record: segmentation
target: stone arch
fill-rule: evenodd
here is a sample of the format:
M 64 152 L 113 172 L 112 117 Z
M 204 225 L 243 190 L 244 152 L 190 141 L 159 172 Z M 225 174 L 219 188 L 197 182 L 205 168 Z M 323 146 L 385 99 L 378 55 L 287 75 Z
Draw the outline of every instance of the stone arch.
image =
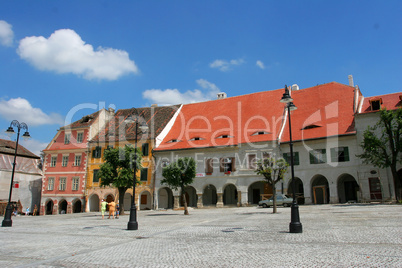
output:
M 52 215 L 53 213 L 54 203 L 52 199 L 47 199 L 45 203 L 45 215 Z
M 197 207 L 197 196 L 195 188 L 192 186 L 186 186 L 185 189 L 185 194 L 187 205 L 190 207 Z M 180 205 L 183 206 L 184 206 L 184 202 L 183 201 L 182 196 L 180 196 Z M 181 191 L 180 192 L 181 194 Z
M 66 214 L 67 212 L 68 202 L 64 199 L 63 199 L 59 201 L 58 204 L 58 214 Z
M 342 175 L 338 177 L 337 184 L 339 203 L 354 202 L 358 202 L 358 196 L 359 186 L 357 182 L 353 176 L 349 174 L 342 174 Z
M 100 211 L 99 206 L 100 208 L 100 200 L 98 195 L 96 194 L 91 195 L 88 199 L 89 205 L 89 211 L 92 212 L 98 212 Z
M 205 206 L 216 206 L 217 200 L 217 193 L 215 185 L 209 184 L 205 186 L 202 197 L 204 207 Z
M 82 211 L 82 203 L 80 199 L 77 198 L 73 200 L 72 203 L 72 213 L 81 213 Z
M 297 204 L 303 204 L 305 203 L 304 192 L 304 188 L 302 180 L 300 178 L 296 177 L 295 180 L 295 191 Z M 288 186 L 287 195 L 293 198 L 293 184 L 292 180 L 290 180 Z
M 228 185 L 224 186 L 223 195 L 223 201 L 224 205 L 233 205 L 237 206 L 238 200 L 238 194 L 236 186 L 233 184 L 226 184 Z
M 167 187 L 165 187 L 158 190 L 158 208 L 168 209 L 172 209 L 173 208 L 174 200 L 173 193 L 171 189 Z
M 139 194 L 140 201 L 140 210 L 150 210 L 151 208 L 151 204 L 152 200 L 151 199 L 151 195 L 149 191 L 144 191 Z
M 266 188 L 266 185 L 269 185 L 263 181 L 259 181 L 252 183 L 248 188 L 248 204 L 258 204 L 258 202 L 262 199 L 261 196 L 261 195 L 265 194 L 267 195 L 272 194 L 272 187 L 270 190 L 271 190 L 270 193 L 268 188 Z
M 312 200 L 313 204 L 328 204 L 330 199 L 330 194 L 328 180 L 322 175 L 316 175 L 312 178 L 311 182 L 311 186 Z

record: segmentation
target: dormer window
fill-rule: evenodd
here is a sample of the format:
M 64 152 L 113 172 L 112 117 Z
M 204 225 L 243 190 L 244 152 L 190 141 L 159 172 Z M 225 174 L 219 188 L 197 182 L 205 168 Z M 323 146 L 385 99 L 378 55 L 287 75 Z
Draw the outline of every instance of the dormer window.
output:
M 250 136 L 255 136 L 259 135 L 270 134 L 270 132 L 264 131 L 258 131 L 254 133 Z
M 180 140 L 174 139 L 171 140 L 166 143 L 173 143 L 180 142 Z
M 199 137 L 195 137 L 189 140 L 192 141 L 205 140 Z
M 216 139 L 225 138 L 230 138 L 234 136 L 230 136 L 226 134 L 216 137 Z
M 383 103 L 381 98 L 377 99 L 370 100 L 371 110 L 373 111 L 377 111 L 381 109 L 381 104 Z
M 308 125 L 302 128 L 302 130 L 304 130 L 316 128 L 321 127 L 320 125 L 313 124 L 309 124 L 311 125 Z

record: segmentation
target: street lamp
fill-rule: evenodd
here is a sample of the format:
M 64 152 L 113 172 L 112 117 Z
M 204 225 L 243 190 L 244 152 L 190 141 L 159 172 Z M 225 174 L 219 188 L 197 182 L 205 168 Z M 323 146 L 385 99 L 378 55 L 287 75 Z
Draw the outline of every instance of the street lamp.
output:
M 15 148 L 13 166 L 9 194 L 9 198 L 4 218 L 2 222 L 2 227 L 12 227 L 12 221 L 11 217 L 12 213 L 12 207 L 11 202 L 12 192 L 16 163 L 16 159 L 19 140 L 20 132 L 21 129 L 25 129 L 27 131 L 21 136 L 25 139 L 29 139 L 31 137 L 28 131 L 28 126 L 24 123 L 20 123 L 16 120 L 13 120 L 11 123 L 9 128 L 7 129 L 6 134 L 11 138 L 12 135 L 15 134 L 13 127 L 17 127 L 18 130 L 17 135 L 16 145 Z
M 280 102 L 285 103 L 288 111 L 289 129 L 289 139 L 291 167 L 292 188 L 293 192 L 293 200 L 291 208 L 291 221 L 289 225 L 289 233 L 302 233 L 302 225 L 300 221 L 299 214 L 299 207 L 296 201 L 295 185 L 294 170 L 293 146 L 292 136 L 291 123 L 291 117 L 290 112 L 298 108 L 293 104 L 293 100 L 290 95 L 287 87 L 285 84 L 285 92 L 281 98 Z
M 137 213 L 137 211 L 135 199 L 136 179 L 137 165 L 137 143 L 138 133 L 137 135 L 139 121 L 140 117 L 139 117 L 137 109 L 133 108 L 136 114 L 135 116 L 128 116 L 125 120 L 125 124 L 135 123 L 135 144 L 134 165 L 133 186 L 133 198 L 131 207 L 130 212 L 130 216 L 129 221 L 127 226 L 127 230 L 138 230 Z M 145 133 L 148 129 L 147 123 L 143 121 L 140 125 L 140 130 Z

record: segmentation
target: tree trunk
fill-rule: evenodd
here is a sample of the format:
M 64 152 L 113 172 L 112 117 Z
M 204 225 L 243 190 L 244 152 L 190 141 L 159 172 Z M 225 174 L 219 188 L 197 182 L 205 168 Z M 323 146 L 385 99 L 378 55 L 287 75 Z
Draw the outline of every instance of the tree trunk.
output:
M 119 213 L 120 215 L 124 215 L 124 196 L 127 189 L 126 187 L 120 187 L 118 188 L 119 196 Z
M 401 187 L 399 178 L 398 173 L 396 169 L 396 164 L 392 164 L 391 166 L 391 170 L 393 178 L 394 186 L 395 197 L 397 202 L 400 202 L 398 201 L 402 199 L 401 198 L 398 191 L 400 188 Z
M 276 183 L 272 184 L 273 198 L 273 213 L 277 213 L 277 209 L 276 198 L 276 188 L 275 184 Z
M 182 196 L 184 208 L 184 215 L 189 215 L 187 204 L 187 201 L 185 195 L 184 186 L 182 186 L 181 189 Z

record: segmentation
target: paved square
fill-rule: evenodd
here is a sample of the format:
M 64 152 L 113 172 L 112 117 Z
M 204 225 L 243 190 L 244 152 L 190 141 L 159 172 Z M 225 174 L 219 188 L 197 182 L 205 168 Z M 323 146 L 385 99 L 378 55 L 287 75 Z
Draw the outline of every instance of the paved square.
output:
M 277 214 L 272 214 L 272 208 L 265 209 L 253 207 L 210 209 L 190 209 L 190 216 L 184 216 L 182 211 L 138 211 L 139 231 L 127 231 L 128 214 L 116 219 L 102 219 L 99 213 L 89 213 L 41 216 L 23 216 L 13 217 L 13 228 L 0 228 L 0 267 L 402 267 L 402 205 L 354 205 L 321 205 L 300 207 L 300 215 L 303 226 L 303 234 L 289 234 L 290 208 L 279 208 Z

